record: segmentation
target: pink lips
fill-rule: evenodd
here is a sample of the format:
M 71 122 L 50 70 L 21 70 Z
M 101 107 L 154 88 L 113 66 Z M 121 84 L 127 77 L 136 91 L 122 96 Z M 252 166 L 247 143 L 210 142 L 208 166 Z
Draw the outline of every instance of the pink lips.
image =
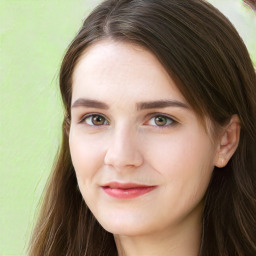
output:
M 104 192 L 113 197 L 121 199 L 128 199 L 137 197 L 147 193 L 151 191 L 157 187 L 155 186 L 151 186 L 138 184 L 130 183 L 124 183 L 112 182 L 102 186 L 102 188 L 104 191 Z

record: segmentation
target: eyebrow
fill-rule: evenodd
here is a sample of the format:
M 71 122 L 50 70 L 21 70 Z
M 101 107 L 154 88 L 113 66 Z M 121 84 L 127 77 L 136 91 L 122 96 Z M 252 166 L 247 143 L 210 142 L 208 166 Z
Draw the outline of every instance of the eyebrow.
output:
M 72 105 L 72 108 L 81 107 L 87 107 L 103 109 L 108 109 L 109 107 L 108 105 L 102 102 L 95 100 L 88 99 L 82 98 L 77 99 Z
M 156 108 L 176 107 L 180 107 L 182 108 L 189 109 L 189 106 L 186 104 L 182 102 L 174 100 L 160 100 L 158 101 L 146 102 L 138 103 L 137 105 L 137 109 L 140 110 Z
M 186 104 L 182 102 L 174 100 L 159 100 L 157 101 L 141 102 L 136 104 L 137 106 L 137 110 L 141 110 L 157 108 L 176 107 L 184 108 L 186 109 L 190 109 L 190 107 Z M 107 104 L 97 100 L 88 99 L 84 98 L 79 98 L 72 104 L 72 108 L 81 107 L 87 107 L 103 109 L 109 109 L 109 107 Z

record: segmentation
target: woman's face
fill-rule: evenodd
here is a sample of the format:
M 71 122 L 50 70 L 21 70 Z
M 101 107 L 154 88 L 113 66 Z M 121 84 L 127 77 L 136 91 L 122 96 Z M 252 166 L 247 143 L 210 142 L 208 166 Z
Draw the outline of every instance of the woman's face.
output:
M 138 235 L 170 230 L 174 231 L 185 225 L 199 225 L 202 212 L 202 201 L 210 180 L 217 156 L 217 148 L 191 108 L 178 90 L 176 86 L 156 57 L 146 50 L 128 43 L 121 43 L 110 41 L 102 41 L 90 47 L 81 58 L 75 69 L 73 76 L 73 89 L 71 113 L 71 123 L 69 139 L 71 155 L 81 193 L 86 203 L 96 218 L 106 230 L 115 234 L 128 235 Z

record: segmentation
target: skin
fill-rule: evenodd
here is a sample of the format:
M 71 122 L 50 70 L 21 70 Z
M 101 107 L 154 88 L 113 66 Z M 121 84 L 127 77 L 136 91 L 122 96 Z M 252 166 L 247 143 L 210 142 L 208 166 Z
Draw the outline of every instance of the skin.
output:
M 90 46 L 81 57 L 75 69 L 73 76 L 71 123 L 69 138 L 71 156 L 80 190 L 86 203 L 100 224 L 108 231 L 114 234 L 119 254 L 123 256 L 148 256 L 155 255 L 196 256 L 199 250 L 201 231 L 201 221 L 204 196 L 207 188 L 215 165 L 221 167 L 225 165 L 235 150 L 239 135 L 237 128 L 238 120 L 234 117 L 226 130 L 214 142 L 194 112 L 179 91 L 174 82 L 163 67 L 152 53 L 136 45 L 105 40 Z M 157 186 L 154 190 L 138 197 L 130 199 L 120 199 L 114 198 L 105 193 L 101 186 L 113 181 L 124 183 L 129 182 Z M 165 100 L 179 102 L 179 104 L 164 107 L 154 106 L 150 108 L 140 109 L 141 103 L 160 101 Z M 236 145 L 232 146 L 230 142 L 232 138 Z M 81 98 L 93 101 L 85 102 Z M 98 122 L 93 121 L 92 114 Z M 101 103 L 96 105 L 95 100 Z

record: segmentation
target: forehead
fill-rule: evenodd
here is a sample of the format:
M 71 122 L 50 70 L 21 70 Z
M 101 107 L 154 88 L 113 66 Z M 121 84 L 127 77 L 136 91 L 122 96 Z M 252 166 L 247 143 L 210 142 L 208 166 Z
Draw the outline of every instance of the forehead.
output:
M 144 48 L 137 45 L 125 42 L 118 42 L 110 40 L 103 40 L 88 47 L 81 56 L 74 70 L 72 78 L 72 103 L 80 98 L 88 98 L 94 100 L 103 102 L 114 108 L 127 108 L 134 109 L 136 103 L 141 102 L 164 100 L 168 100 L 179 101 L 187 105 L 193 110 L 193 106 L 189 105 L 183 95 L 182 95 L 174 81 L 154 54 Z M 209 118 L 205 116 L 200 116 L 192 110 L 192 113 L 197 116 L 198 121 L 205 127 L 206 131 L 214 137 L 215 131 L 215 126 Z
M 87 48 L 86 50 L 80 58 L 75 68 L 72 79 L 73 89 L 73 98 L 76 98 L 80 95 L 104 98 L 115 96 L 120 97 L 125 96 L 125 98 L 143 98 L 143 100 L 153 100 L 158 97 L 163 98 L 171 98 L 185 101 L 174 82 L 165 69 L 154 55 L 149 51 L 139 46 L 130 43 L 118 42 L 109 40 L 105 40 L 94 44 Z

